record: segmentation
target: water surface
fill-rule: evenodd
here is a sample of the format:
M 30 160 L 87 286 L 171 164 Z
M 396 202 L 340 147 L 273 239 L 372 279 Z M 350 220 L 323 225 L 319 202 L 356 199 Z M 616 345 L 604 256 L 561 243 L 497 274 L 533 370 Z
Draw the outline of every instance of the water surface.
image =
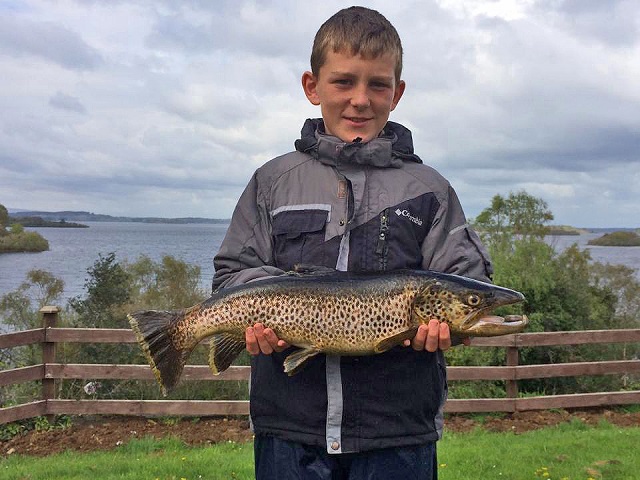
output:
M 29 228 L 42 234 L 49 242 L 50 250 L 45 252 L 0 254 L 0 296 L 16 289 L 25 279 L 28 270 L 39 269 L 48 271 L 65 282 L 64 299 L 85 295 L 84 284 L 88 276 L 87 271 L 100 256 L 114 252 L 118 261 L 135 261 L 143 254 L 155 261 L 161 260 L 164 255 L 169 255 L 201 268 L 200 284 L 205 291 L 209 291 L 214 272 L 212 260 L 224 237 L 228 224 L 151 224 L 131 222 L 88 222 L 89 228 L 80 229 L 66 228 Z M 588 246 L 587 241 L 600 236 L 605 232 L 599 232 L 572 236 L 549 236 L 546 240 L 560 252 L 576 242 L 580 248 L 589 250 L 593 260 L 604 263 L 622 264 L 634 269 L 640 279 L 640 247 L 608 247 Z
M 118 261 L 135 261 L 144 254 L 156 262 L 167 254 L 201 268 L 201 286 L 209 291 L 214 272 L 213 265 L 213 257 L 218 250 L 226 232 L 228 224 L 152 224 L 129 222 L 87 222 L 88 228 L 28 228 L 37 231 L 49 241 L 50 251 L 36 253 L 13 253 L 0 255 L 0 296 L 14 290 L 25 280 L 27 271 L 39 269 L 48 271 L 65 282 L 64 299 L 84 294 L 84 284 L 88 276 L 87 271 L 98 259 L 100 254 L 104 255 L 114 252 Z

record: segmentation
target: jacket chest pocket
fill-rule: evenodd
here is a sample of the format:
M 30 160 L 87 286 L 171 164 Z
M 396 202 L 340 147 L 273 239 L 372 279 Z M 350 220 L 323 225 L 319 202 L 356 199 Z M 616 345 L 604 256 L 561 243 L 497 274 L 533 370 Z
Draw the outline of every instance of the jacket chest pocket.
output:
M 284 270 L 292 270 L 295 264 L 326 265 L 325 238 L 325 230 L 329 215 L 330 206 L 326 210 L 314 209 L 285 210 L 277 213 L 272 217 L 272 232 L 274 244 L 274 254 L 276 266 Z

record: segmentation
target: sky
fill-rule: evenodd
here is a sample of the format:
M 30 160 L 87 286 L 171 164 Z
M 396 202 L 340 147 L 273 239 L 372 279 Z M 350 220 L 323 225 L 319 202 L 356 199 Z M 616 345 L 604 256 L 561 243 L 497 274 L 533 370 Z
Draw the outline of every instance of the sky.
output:
M 0 0 L 0 203 L 8 208 L 52 211 L 80 210 L 117 216 L 230 218 L 239 196 L 256 168 L 275 156 L 291 151 L 305 119 L 321 115 L 303 94 L 300 77 L 309 67 L 310 47 L 318 27 L 335 12 L 352 4 L 331 0 L 310 4 L 298 1 L 188 0 Z M 470 219 L 489 206 L 493 196 L 524 191 L 545 201 L 556 219 L 551 223 L 587 227 L 640 227 L 640 2 L 633 0 L 438 0 L 389 2 L 385 0 L 361 3 L 378 10 L 394 24 L 403 40 L 405 93 L 390 119 L 411 129 L 417 154 L 451 181 Z

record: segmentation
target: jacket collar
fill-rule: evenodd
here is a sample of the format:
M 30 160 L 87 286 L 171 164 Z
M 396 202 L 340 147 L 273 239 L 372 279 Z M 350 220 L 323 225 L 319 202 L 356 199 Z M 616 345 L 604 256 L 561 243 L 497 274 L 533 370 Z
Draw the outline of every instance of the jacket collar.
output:
M 403 126 L 394 122 L 388 122 L 380 136 L 366 143 L 358 142 L 345 142 L 336 137 L 326 134 L 322 119 L 307 119 L 301 131 L 301 138 L 295 142 L 296 150 L 309 154 L 323 163 L 334 166 L 346 164 L 359 165 L 366 165 L 383 168 L 389 167 L 400 168 L 404 161 L 422 163 L 421 159 L 414 153 L 411 132 Z

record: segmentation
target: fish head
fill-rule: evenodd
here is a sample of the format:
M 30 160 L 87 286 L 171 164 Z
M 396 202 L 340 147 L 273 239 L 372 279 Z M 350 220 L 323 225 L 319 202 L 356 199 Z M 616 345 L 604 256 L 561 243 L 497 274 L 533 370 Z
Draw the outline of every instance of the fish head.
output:
M 428 323 L 432 318 L 449 325 L 451 332 L 463 336 L 494 336 L 521 332 L 529 322 L 525 315 L 510 315 L 503 317 L 493 314 L 493 310 L 498 307 L 518 303 L 525 300 L 524 295 L 517 291 L 483 282 L 454 275 L 448 275 L 442 274 L 423 283 L 419 288 L 413 302 L 412 314 L 415 323 Z

